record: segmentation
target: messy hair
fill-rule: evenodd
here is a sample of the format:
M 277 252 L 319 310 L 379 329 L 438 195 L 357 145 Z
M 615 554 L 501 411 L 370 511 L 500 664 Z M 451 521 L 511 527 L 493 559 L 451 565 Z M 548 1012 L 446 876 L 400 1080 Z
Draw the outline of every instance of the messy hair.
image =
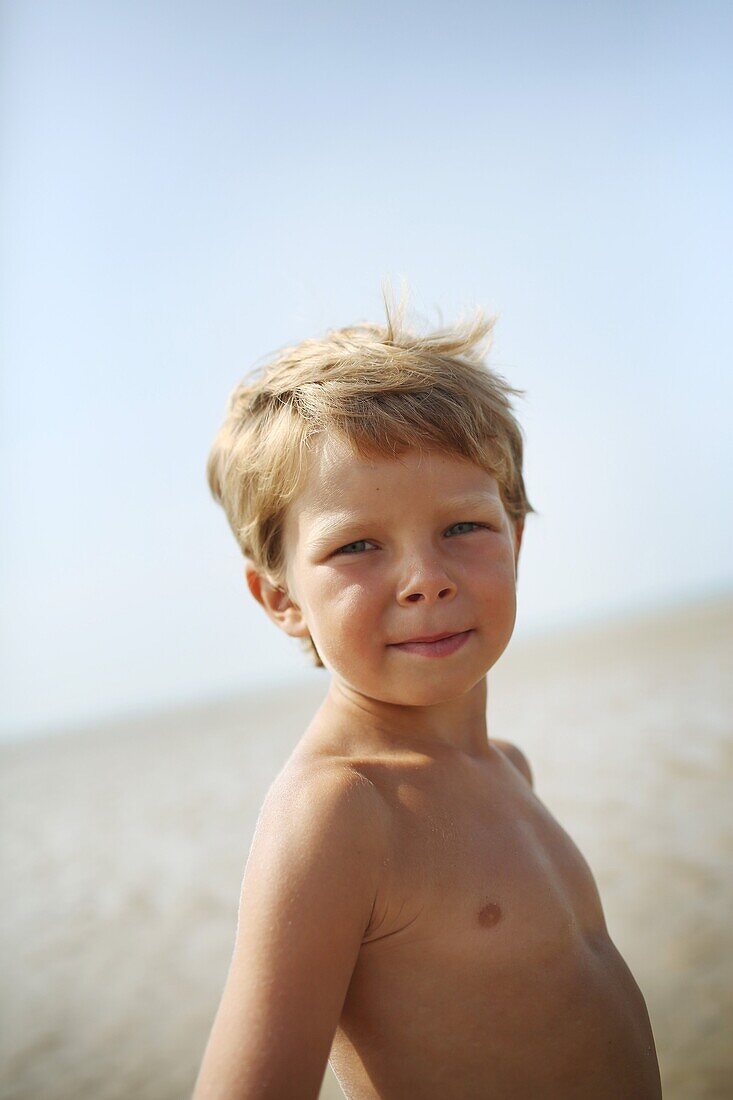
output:
M 406 328 L 404 299 L 395 310 L 383 288 L 387 326 L 361 322 L 284 348 L 271 361 L 247 375 L 230 393 L 226 415 L 207 459 L 207 478 L 213 497 L 220 503 L 244 556 L 277 587 L 285 591 L 286 566 L 282 534 L 286 508 L 299 490 L 306 452 L 315 436 L 341 436 L 361 458 L 398 457 L 407 449 L 433 450 L 468 459 L 495 477 L 508 517 L 515 523 L 535 511 L 528 500 L 523 481 L 523 434 L 512 410 L 510 395 L 524 395 L 483 362 L 490 346 L 496 319 L 477 309 L 473 318 L 421 335 Z M 324 667 L 310 634 L 301 641 L 317 667 Z

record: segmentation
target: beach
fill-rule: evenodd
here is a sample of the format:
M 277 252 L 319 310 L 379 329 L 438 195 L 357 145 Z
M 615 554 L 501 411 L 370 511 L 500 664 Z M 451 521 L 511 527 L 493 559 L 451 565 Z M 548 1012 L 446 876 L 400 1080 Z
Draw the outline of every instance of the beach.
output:
M 329 673 L 314 669 L 298 686 L 2 745 L 3 1024 L 0 1096 L 6 1100 L 179 1100 L 190 1095 L 223 986 L 233 945 L 241 878 L 261 801 L 327 690 Z M 570 834 L 594 870 L 611 935 L 645 995 L 655 1037 L 666 1100 L 715 1100 L 733 1096 L 733 906 L 731 785 L 733 780 L 733 595 L 549 635 L 509 647 L 489 676 L 488 735 L 515 742 L 530 759 L 537 794 Z M 343 1095 L 329 1068 L 320 1096 L 333 1100 Z

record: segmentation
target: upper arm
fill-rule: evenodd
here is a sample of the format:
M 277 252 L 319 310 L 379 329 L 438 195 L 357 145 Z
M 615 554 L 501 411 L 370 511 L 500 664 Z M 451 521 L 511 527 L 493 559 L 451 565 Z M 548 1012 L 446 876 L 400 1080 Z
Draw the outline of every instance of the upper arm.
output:
M 260 814 L 244 872 L 235 945 L 229 971 L 192 1100 L 248 1100 L 253 1097 L 316 1100 L 351 977 L 372 912 L 381 862 L 385 805 L 377 791 L 359 773 L 329 766 L 316 771 L 281 773 L 270 788 Z
M 503 750 L 505 754 L 527 780 L 531 788 L 534 788 L 533 775 L 528 760 L 520 749 L 515 745 L 509 742 L 494 739 L 494 744 Z

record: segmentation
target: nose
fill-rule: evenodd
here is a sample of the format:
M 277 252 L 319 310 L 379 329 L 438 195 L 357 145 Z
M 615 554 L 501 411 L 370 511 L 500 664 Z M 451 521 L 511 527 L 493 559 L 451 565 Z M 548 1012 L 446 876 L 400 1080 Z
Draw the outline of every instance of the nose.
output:
M 434 602 L 438 600 L 449 601 L 455 594 L 457 589 L 455 584 L 440 566 L 430 567 L 426 565 L 421 568 L 415 569 L 409 581 L 403 585 L 398 597 L 399 603 L 416 603 L 421 601 Z

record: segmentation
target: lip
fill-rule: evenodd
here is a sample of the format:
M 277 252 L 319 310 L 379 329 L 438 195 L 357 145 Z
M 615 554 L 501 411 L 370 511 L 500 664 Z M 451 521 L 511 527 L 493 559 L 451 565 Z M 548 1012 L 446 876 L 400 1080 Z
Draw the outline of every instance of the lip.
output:
M 439 635 L 432 641 L 417 641 L 413 640 L 402 643 L 393 643 L 392 647 L 402 651 L 428 657 L 442 657 L 454 653 L 464 645 L 474 630 L 469 630 L 449 635 Z
M 421 636 L 408 639 L 401 643 L 392 643 L 395 644 L 424 643 L 436 642 L 436 641 L 455 636 L 460 633 L 465 633 L 466 631 L 461 632 L 443 632 L 428 636 Z

